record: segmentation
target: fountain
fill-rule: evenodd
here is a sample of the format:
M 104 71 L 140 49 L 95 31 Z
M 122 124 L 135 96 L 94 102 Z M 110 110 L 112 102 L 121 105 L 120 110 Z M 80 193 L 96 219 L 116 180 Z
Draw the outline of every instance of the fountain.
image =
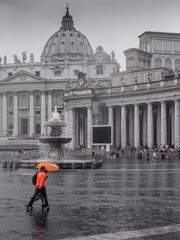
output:
M 57 110 L 56 106 L 54 112 L 52 112 L 52 118 L 46 122 L 45 121 L 44 127 L 45 125 L 48 135 L 39 137 L 39 141 L 43 144 L 44 148 L 43 153 L 44 151 L 44 155 L 43 159 L 33 160 L 21 160 L 19 165 L 23 168 L 34 168 L 40 162 L 50 162 L 54 163 L 60 167 L 61 168 L 65 169 L 86 168 L 98 168 L 102 166 L 102 160 L 100 159 L 96 160 L 95 158 L 90 155 L 82 155 L 80 151 L 78 156 L 74 150 L 73 152 L 69 150 L 66 153 L 63 145 L 68 143 L 73 139 L 68 137 L 64 136 L 64 127 L 67 127 L 66 123 L 62 120 L 60 115 L 57 111 Z M 75 154 L 78 159 L 75 159 Z M 50 129 L 47 128 L 49 127 Z
M 63 137 L 62 135 L 63 131 L 63 128 L 67 126 L 67 124 L 61 119 L 60 115 L 57 111 L 57 107 L 55 107 L 55 111 L 52 114 L 52 118 L 43 125 L 47 128 L 50 127 L 50 132 L 49 136 L 41 137 L 39 139 L 40 142 L 44 144 L 49 144 L 45 146 L 45 153 L 46 161 L 62 160 L 64 156 L 64 153 L 62 145 L 65 144 L 69 143 L 72 139 L 67 137 Z

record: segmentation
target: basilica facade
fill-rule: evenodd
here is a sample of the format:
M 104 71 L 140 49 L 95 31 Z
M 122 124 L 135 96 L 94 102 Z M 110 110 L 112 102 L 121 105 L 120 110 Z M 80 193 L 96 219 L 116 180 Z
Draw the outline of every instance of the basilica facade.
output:
M 64 117 L 64 91 L 71 85 L 79 81 L 78 76 L 79 73 L 85 73 L 86 78 L 94 84 L 109 85 L 109 77 L 112 72 L 118 72 L 119 68 L 119 65 L 115 59 L 114 52 L 107 54 L 101 46 L 97 46 L 95 54 L 87 38 L 79 31 L 75 28 L 72 16 L 70 16 L 68 7 L 66 13 L 61 22 L 60 27 L 49 39 L 43 49 L 40 62 L 34 62 L 34 55 L 30 54 L 29 60 L 26 52 L 22 52 L 22 57 L 21 61 L 15 53 L 13 63 L 9 63 L 6 56 L 0 58 L 0 132 L 1 136 L 9 135 L 12 131 L 14 137 L 29 136 L 35 136 L 44 135 L 45 133 L 44 123 L 50 118 L 54 107 L 57 107 L 60 114 Z
M 128 145 L 137 147 L 141 145 L 151 147 L 163 144 L 180 145 L 180 81 L 179 77 L 180 65 L 180 33 L 145 32 L 139 36 L 139 48 L 131 48 L 124 51 L 126 59 L 126 71 L 120 71 L 118 62 L 116 61 L 114 50 L 110 54 L 106 53 L 102 47 L 98 46 L 94 52 L 88 39 L 79 31 L 75 28 L 72 16 L 70 16 L 68 7 L 62 21 L 59 30 L 50 37 L 43 49 L 40 62 L 34 62 L 34 57 L 32 53 L 28 62 L 26 51 L 22 55 L 22 61 L 14 54 L 14 63 L 8 63 L 6 56 L 0 62 L 0 136 L 7 136 L 12 131 L 14 137 L 36 137 L 47 134 L 44 124 L 50 117 L 55 106 L 67 124 L 64 134 L 72 138 L 68 148 L 74 149 L 81 146 L 92 149 L 93 145 L 92 126 L 111 126 L 111 147 L 123 148 Z

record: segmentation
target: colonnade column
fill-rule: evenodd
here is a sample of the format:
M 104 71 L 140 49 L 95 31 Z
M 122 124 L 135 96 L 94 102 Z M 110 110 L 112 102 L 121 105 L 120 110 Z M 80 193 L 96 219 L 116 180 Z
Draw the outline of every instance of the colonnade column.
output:
M 74 128 L 75 128 L 74 124 L 75 126 L 74 121 L 74 111 L 75 110 L 71 109 L 69 111 L 69 125 L 68 123 L 69 131 L 69 137 L 73 138 L 72 139 L 70 143 L 69 142 L 69 147 L 70 149 L 74 149 L 75 133 Z
M 93 108 L 89 107 L 87 109 L 87 148 L 91 149 L 92 141 L 91 137 L 92 135 L 92 109 Z
M 126 145 L 126 137 L 127 139 L 126 132 L 126 108 L 123 104 L 121 107 L 121 148 L 124 148 Z
M 153 112 L 152 103 L 148 103 L 147 119 L 147 143 L 148 147 L 151 147 L 149 148 L 153 147 Z
M 174 138 L 175 142 L 174 140 L 175 147 L 179 147 L 180 145 L 180 104 L 179 100 L 175 100 L 174 105 Z
M 147 109 L 144 105 L 143 107 L 143 127 L 142 125 L 143 131 L 143 146 L 147 145 Z
M 14 92 L 14 98 L 13 113 L 13 129 L 14 127 L 13 136 L 16 137 L 17 137 L 18 133 L 18 92 Z
M 134 146 L 134 110 L 133 105 L 132 105 L 129 110 L 129 142 L 130 146 Z
M 2 106 L 3 110 L 2 111 L 3 115 L 2 113 L 3 117 L 2 122 L 2 126 L 3 130 L 8 130 L 7 129 L 7 93 L 5 92 L 3 93 L 2 102 Z M 7 132 L 5 131 L 3 131 L 3 135 L 2 133 L 3 136 L 7 136 Z
M 116 147 L 120 147 L 120 138 L 121 134 L 120 129 L 120 121 L 121 123 L 120 118 L 120 107 L 117 107 L 116 110 Z
M 32 90 L 30 93 L 30 134 L 32 137 L 35 133 L 34 128 L 34 93 Z
M 113 108 L 114 107 L 110 106 L 108 108 L 108 123 L 111 127 L 112 125 L 111 130 L 111 142 L 113 146 Z
M 157 146 L 160 146 L 161 144 L 161 109 L 160 111 L 161 107 L 160 109 L 160 104 L 158 104 L 157 111 Z
M 139 110 L 139 106 L 140 105 L 136 104 L 134 106 L 134 145 L 137 149 L 139 147 L 140 143 L 140 125 Z
M 171 139 L 171 144 L 174 145 L 175 143 L 175 119 L 174 121 L 175 117 L 175 112 L 174 114 L 175 109 L 175 105 L 176 104 L 172 103 L 172 109 L 171 122 L 172 122 L 171 125 L 172 130 Z
M 45 91 L 42 91 L 41 94 L 41 134 L 44 135 L 45 135 L 45 129 L 44 125 L 46 118 L 46 111 L 45 96 Z
M 165 145 L 166 143 L 167 145 L 167 123 L 166 108 L 166 102 L 162 101 L 164 102 L 161 102 L 161 144 Z

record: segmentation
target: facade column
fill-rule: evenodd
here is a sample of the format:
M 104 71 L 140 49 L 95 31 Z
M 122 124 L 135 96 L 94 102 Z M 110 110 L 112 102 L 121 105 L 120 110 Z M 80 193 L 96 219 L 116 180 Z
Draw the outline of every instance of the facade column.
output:
M 92 109 L 93 108 L 89 107 L 87 109 L 87 148 L 91 149 L 92 143 Z
M 108 123 L 111 127 L 112 125 L 111 130 L 111 145 L 113 145 L 113 141 L 114 143 L 113 138 L 113 108 L 114 107 L 110 106 L 108 108 Z
M 29 132 L 30 136 L 36 135 L 35 134 L 34 128 L 35 130 L 34 121 L 34 93 L 32 90 L 30 93 L 30 134 Z
M 69 125 L 68 123 L 69 131 L 69 137 L 72 138 L 71 142 L 69 143 L 69 147 L 70 149 L 74 149 L 75 145 L 74 144 L 75 138 L 75 134 L 74 127 L 75 129 L 74 118 L 74 111 L 75 110 L 71 109 L 69 111 Z
M 175 67 L 175 60 L 176 59 L 172 58 L 172 70 L 176 71 L 174 70 L 176 70 Z
M 121 148 L 127 147 L 126 146 L 126 138 L 127 140 L 126 131 L 126 108 L 125 106 L 121 106 Z
M 148 103 L 147 119 L 147 144 L 149 148 L 153 147 L 153 110 L 152 103 Z
M 46 111 L 45 96 L 45 91 L 42 91 L 41 94 L 41 135 L 45 135 L 45 129 L 44 124 L 46 120 Z
M 180 145 L 180 104 L 179 100 L 175 100 L 174 105 L 174 138 L 175 142 L 174 140 L 175 147 L 179 147 Z
M 166 145 L 167 143 L 167 122 L 166 107 L 166 102 L 161 102 L 161 144 Z
M 14 92 L 14 97 L 13 112 L 13 126 L 14 130 L 13 132 L 13 136 L 16 137 L 18 136 L 18 121 L 19 123 L 18 118 L 18 92 Z
M 3 112 L 2 116 L 3 114 L 2 124 L 2 128 L 3 130 L 7 130 L 7 93 L 5 92 L 3 93 L 2 102 L 2 107 L 3 109 L 2 114 Z M 3 136 L 7 136 L 7 131 L 3 131 L 2 134 Z
M 52 91 L 49 90 L 48 93 L 48 120 L 53 116 L 51 115 L 52 113 Z
M 68 128 L 69 116 L 68 110 L 65 102 L 64 105 L 64 120 L 67 125 L 64 129 L 64 133 L 67 138 L 69 135 L 69 130 L 68 132 L 69 126 Z
M 140 125 L 139 110 L 139 106 L 140 105 L 136 104 L 134 106 L 134 145 L 137 149 L 139 147 L 140 143 Z

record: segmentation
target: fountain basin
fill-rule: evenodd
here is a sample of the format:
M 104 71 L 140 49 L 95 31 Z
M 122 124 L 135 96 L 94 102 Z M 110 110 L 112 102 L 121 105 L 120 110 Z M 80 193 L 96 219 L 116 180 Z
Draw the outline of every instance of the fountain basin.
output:
M 57 144 L 64 144 L 69 143 L 72 139 L 73 138 L 63 137 L 40 137 L 39 140 L 41 143 Z

